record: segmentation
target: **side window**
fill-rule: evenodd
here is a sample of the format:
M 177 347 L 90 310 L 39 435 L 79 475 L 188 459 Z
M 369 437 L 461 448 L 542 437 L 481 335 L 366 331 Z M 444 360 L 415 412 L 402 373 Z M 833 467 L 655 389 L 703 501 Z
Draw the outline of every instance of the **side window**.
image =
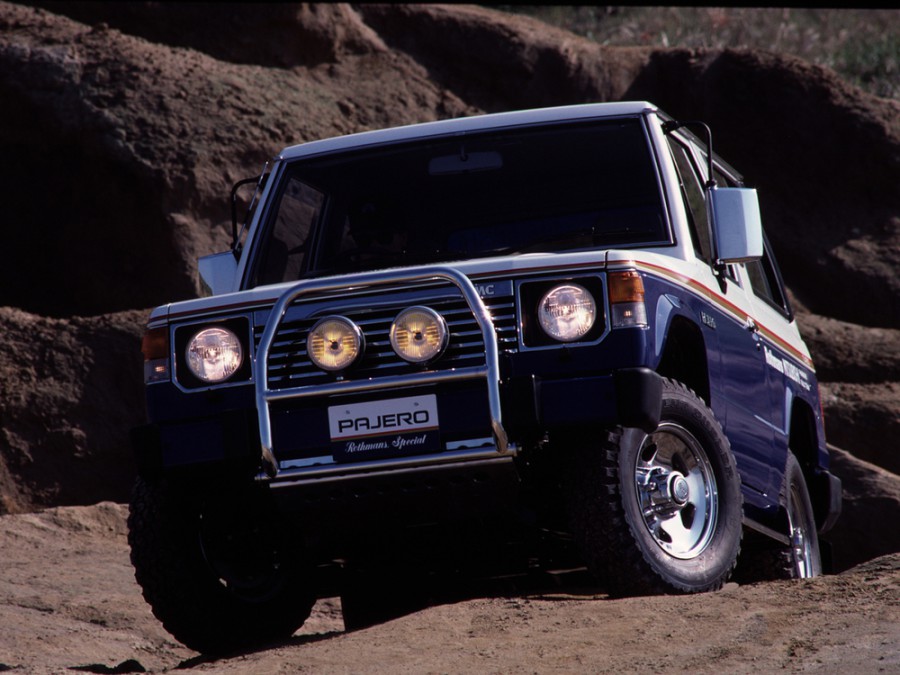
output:
M 295 178 L 291 178 L 283 191 L 271 232 L 260 258 L 256 274 L 258 284 L 278 283 L 297 279 L 302 272 L 308 246 L 309 236 L 320 217 L 325 200 L 325 194 Z
M 727 176 L 723 173 L 714 165 L 714 176 L 716 180 L 717 186 L 722 187 L 738 187 L 738 183 Z
M 764 300 L 787 315 L 790 311 L 777 268 L 771 255 L 767 244 L 764 249 L 763 257 L 758 260 L 746 263 L 746 268 L 750 281 L 751 288 L 756 296 Z
M 713 169 L 714 178 L 718 187 L 743 187 L 743 182 L 726 174 L 725 171 L 718 163 L 714 162 Z M 707 172 L 708 155 L 704 148 L 697 145 L 693 145 L 695 153 L 702 165 L 704 176 Z
M 713 174 L 717 187 L 738 187 L 742 186 L 742 182 L 726 174 L 722 168 L 717 163 L 713 163 Z M 700 163 L 703 168 L 703 172 L 698 172 L 698 176 L 705 176 L 708 172 L 708 155 L 705 149 L 695 144 L 691 145 L 694 152 L 694 156 Z M 737 283 L 739 283 L 736 269 L 734 265 L 726 265 L 721 273 L 727 278 Z
M 682 193 L 686 206 L 693 245 L 697 255 L 707 262 L 711 262 L 711 248 L 710 244 L 708 219 L 702 181 L 692 161 L 686 148 L 670 136 L 668 140 L 669 144 L 681 183 Z

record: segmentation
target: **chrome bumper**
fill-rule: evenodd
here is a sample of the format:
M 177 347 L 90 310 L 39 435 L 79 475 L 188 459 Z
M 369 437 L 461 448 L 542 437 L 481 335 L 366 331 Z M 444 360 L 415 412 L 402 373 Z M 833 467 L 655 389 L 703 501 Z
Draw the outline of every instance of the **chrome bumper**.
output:
M 255 367 L 255 396 L 258 413 L 263 473 L 258 477 L 262 480 L 276 479 L 280 485 L 293 480 L 333 478 L 351 473 L 409 470 L 413 467 L 452 462 L 484 461 L 483 452 L 466 454 L 446 453 L 416 458 L 397 458 L 364 463 L 372 466 L 337 464 L 299 467 L 283 466 L 279 463 L 273 443 L 270 402 L 335 394 L 358 393 L 401 387 L 482 378 L 486 379 L 491 425 L 495 449 L 491 451 L 491 457 L 514 455 L 517 449 L 510 443 L 502 422 L 498 346 L 492 319 L 472 282 L 464 275 L 449 267 L 428 267 L 408 270 L 373 272 L 354 276 L 352 280 L 320 279 L 299 282 L 284 293 L 273 307 L 260 341 Z M 273 390 L 268 387 L 268 367 L 269 351 L 290 304 L 308 294 L 339 291 L 351 292 L 359 289 L 428 281 L 448 281 L 458 288 L 473 314 L 482 333 L 485 351 L 485 366 L 419 373 L 414 375 L 374 378 L 358 381 L 339 381 L 326 386 L 312 385 Z

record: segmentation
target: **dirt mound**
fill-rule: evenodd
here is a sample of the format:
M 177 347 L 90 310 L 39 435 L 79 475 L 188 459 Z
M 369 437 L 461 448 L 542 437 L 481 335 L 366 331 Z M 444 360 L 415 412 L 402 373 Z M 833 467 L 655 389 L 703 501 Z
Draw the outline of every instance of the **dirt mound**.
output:
M 142 360 L 138 348 L 147 312 L 137 311 L 86 318 L 58 319 L 41 317 L 11 308 L 0 308 L 0 422 L 0 512 L 16 512 L 53 504 L 89 504 L 108 499 L 128 501 L 134 468 L 127 446 L 127 429 L 143 422 Z
M 831 446 L 833 469 L 843 480 L 843 514 L 828 538 L 833 544 L 835 570 L 845 570 L 879 556 L 900 551 L 900 533 L 894 527 L 884 527 L 884 523 L 894 523 L 900 516 L 900 476 L 887 470 L 864 461 Z
M 133 578 L 125 535 L 125 508 L 105 502 L 92 507 L 54 508 L 43 513 L 0 517 L 0 548 L 4 553 L 0 580 L 0 669 L 39 675 L 64 672 L 110 673 L 191 671 L 225 673 L 267 672 L 392 673 L 453 672 L 604 672 L 677 670 L 706 673 L 820 670 L 828 672 L 894 671 L 900 667 L 900 594 L 900 555 L 882 557 L 839 575 L 804 581 L 746 585 L 728 584 L 723 591 L 695 596 L 665 596 L 612 600 L 577 587 L 559 586 L 512 593 L 500 591 L 429 608 L 353 634 L 342 631 L 339 600 L 320 600 L 308 621 L 291 640 L 259 651 L 210 661 L 172 641 L 148 609 Z
M 385 45 L 347 4 L 270 3 L 263 8 L 257 3 L 230 3 L 227 11 L 220 11 L 206 3 L 189 2 L 164 4 L 149 2 L 110 3 L 104 2 L 61 2 L 28 2 L 88 25 L 103 24 L 148 41 L 174 47 L 185 47 L 207 54 L 220 61 L 283 68 L 333 63 L 347 56 L 387 51 Z
M 858 457 L 900 474 L 900 448 L 896 439 L 900 438 L 900 329 L 866 327 L 801 311 L 797 314 L 801 331 L 814 357 L 821 385 L 820 390 L 826 425 L 826 435 L 830 443 L 851 450 Z
M 9 261 L 0 272 L 0 303 L 50 315 L 93 314 L 149 306 L 196 295 L 196 256 L 226 248 L 230 230 L 227 191 L 236 179 L 258 173 L 267 159 L 285 145 L 364 129 L 466 114 L 473 109 L 428 80 L 423 70 L 408 58 L 382 50 L 346 54 L 339 62 L 289 70 L 221 61 L 199 51 L 152 43 L 98 23 L 89 26 L 37 9 L 4 3 L 0 8 L 0 95 L 6 103 L 0 111 L 0 144 L 5 156 L 18 158 L 0 168 L 0 198 L 11 208 L 10 222 L 29 224 L 17 231 Z M 327 9 L 299 12 L 316 18 Z M 356 16 L 345 6 L 339 14 Z
M 830 71 L 779 55 L 752 52 L 608 48 L 529 19 L 474 6 L 274 4 L 229 4 L 227 13 L 200 3 L 45 3 L 44 8 L 0 2 L 0 150 L 13 160 L 0 167 L 0 196 L 12 225 L 0 277 L 0 317 L 7 339 L 0 351 L 0 450 L 0 509 L 6 511 L 125 498 L 132 470 L 126 432 L 141 419 L 139 333 L 146 307 L 196 294 L 196 256 L 224 249 L 229 239 L 227 192 L 234 180 L 256 173 L 271 154 L 287 144 L 372 128 L 506 109 L 627 98 L 650 99 L 677 117 L 705 119 L 714 128 L 716 145 L 760 190 L 765 219 L 820 371 L 830 439 L 859 456 L 897 472 L 898 463 L 900 288 L 900 106 L 848 86 Z

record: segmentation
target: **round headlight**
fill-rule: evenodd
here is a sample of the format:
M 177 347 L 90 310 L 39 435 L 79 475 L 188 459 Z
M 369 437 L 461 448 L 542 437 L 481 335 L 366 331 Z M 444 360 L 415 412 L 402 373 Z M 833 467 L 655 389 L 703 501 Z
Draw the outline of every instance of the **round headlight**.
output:
M 563 342 L 571 342 L 581 338 L 591 330 L 596 318 L 596 303 L 590 292 L 582 286 L 575 284 L 567 284 L 555 287 L 545 294 L 538 305 L 538 317 L 541 327 L 548 336 Z
M 343 370 L 353 364 L 360 356 L 364 348 L 363 336 L 358 326 L 348 319 L 341 317 L 325 317 L 319 321 L 312 327 L 307 340 L 307 348 L 308 354 L 313 363 L 322 370 L 331 371 Z
M 430 308 L 424 307 L 411 307 L 401 312 L 393 322 L 390 332 L 390 342 L 395 352 L 403 359 L 412 363 L 426 363 L 438 357 L 446 347 L 449 340 L 449 332 L 442 316 Z
M 209 383 L 216 383 L 224 381 L 231 377 L 240 367 L 243 362 L 243 351 L 239 338 L 230 329 L 219 327 L 210 327 L 199 331 L 188 341 L 185 353 L 187 365 L 191 373 L 201 381 Z

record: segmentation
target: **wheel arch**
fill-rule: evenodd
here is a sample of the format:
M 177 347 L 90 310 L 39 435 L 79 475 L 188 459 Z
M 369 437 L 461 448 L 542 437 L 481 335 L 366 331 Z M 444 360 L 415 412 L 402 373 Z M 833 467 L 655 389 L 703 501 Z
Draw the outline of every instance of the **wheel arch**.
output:
M 803 472 L 808 488 L 817 525 L 821 526 L 829 516 L 829 495 L 822 490 L 823 483 L 815 478 L 819 465 L 819 447 L 815 415 L 814 411 L 805 400 L 795 397 L 791 403 L 790 420 L 788 431 L 788 447 L 797 459 Z
M 657 371 L 659 375 L 681 382 L 700 396 L 707 406 L 711 406 L 711 396 L 706 346 L 701 329 L 692 321 L 680 314 L 673 317 L 666 333 L 666 337 Z

